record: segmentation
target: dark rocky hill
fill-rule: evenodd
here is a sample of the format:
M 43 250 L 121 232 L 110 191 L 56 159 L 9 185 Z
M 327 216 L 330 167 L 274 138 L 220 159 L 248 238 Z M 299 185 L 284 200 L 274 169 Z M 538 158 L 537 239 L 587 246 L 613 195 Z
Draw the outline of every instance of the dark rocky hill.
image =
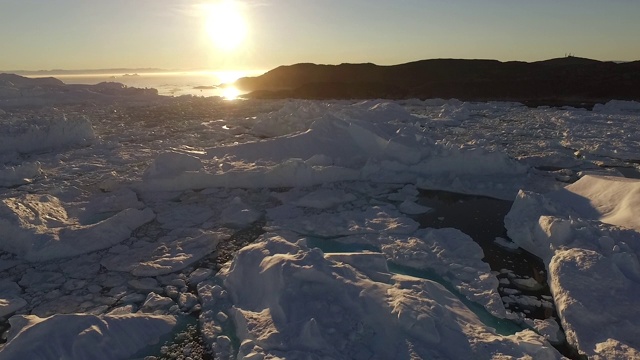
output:
M 529 63 L 512 61 L 444 59 L 425 60 L 390 66 L 381 66 L 369 63 L 359 64 L 322 65 L 306 63 L 278 67 L 258 77 L 241 78 L 235 84 L 239 89 L 252 92 L 247 97 L 258 98 L 352 99 L 373 98 L 403 99 L 408 98 L 456 98 L 467 101 L 517 101 L 532 105 L 561 105 L 588 106 L 598 102 L 605 102 L 612 99 L 629 100 L 640 100 L 640 61 L 625 63 L 606 62 L 576 57 L 567 57 Z

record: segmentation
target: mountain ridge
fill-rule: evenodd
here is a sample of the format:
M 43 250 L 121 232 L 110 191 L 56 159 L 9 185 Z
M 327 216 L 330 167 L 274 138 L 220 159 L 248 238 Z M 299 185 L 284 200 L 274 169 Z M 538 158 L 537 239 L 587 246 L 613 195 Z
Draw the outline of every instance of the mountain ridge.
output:
M 410 98 L 457 98 L 464 101 L 515 101 L 534 104 L 543 103 L 556 104 L 591 104 L 613 100 L 640 100 L 640 61 L 618 63 L 570 56 L 534 62 L 510 61 L 506 62 L 484 59 L 428 59 L 393 65 L 378 65 L 370 63 L 329 65 L 306 63 L 279 66 L 260 76 L 240 78 L 233 84 L 240 89 L 249 92 L 246 96 L 250 98 L 354 99 L 371 98 L 405 99 Z

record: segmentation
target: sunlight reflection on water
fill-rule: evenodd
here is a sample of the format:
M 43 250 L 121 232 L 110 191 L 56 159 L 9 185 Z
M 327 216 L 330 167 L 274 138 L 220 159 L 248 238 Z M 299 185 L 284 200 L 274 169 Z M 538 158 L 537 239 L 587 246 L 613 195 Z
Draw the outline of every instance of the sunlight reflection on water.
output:
M 102 82 L 118 82 L 130 87 L 145 88 L 156 88 L 160 95 L 173 96 L 189 95 L 202 96 L 219 96 L 228 100 L 236 99 L 244 93 L 232 86 L 218 86 L 227 83 L 231 83 L 241 77 L 250 76 L 258 76 L 266 71 L 260 70 L 231 70 L 229 71 L 196 71 L 174 72 L 124 73 L 74 74 L 62 74 L 32 75 L 28 77 L 55 77 L 68 84 L 96 84 Z
M 227 86 L 222 89 L 222 95 L 225 100 L 237 100 L 238 98 L 242 93 L 235 87 L 231 86 Z

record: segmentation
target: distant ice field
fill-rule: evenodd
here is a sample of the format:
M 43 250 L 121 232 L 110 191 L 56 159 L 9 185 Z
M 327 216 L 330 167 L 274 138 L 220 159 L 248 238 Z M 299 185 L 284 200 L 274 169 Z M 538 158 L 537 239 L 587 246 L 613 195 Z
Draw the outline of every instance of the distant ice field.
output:
M 53 74 L 49 75 L 61 80 L 67 84 L 97 84 L 103 82 L 118 82 L 130 87 L 145 88 L 152 88 L 157 89 L 160 95 L 171 96 L 191 95 L 200 96 L 225 96 L 224 90 L 216 86 L 226 83 L 231 83 L 238 78 L 246 76 L 256 76 L 261 74 L 265 71 L 257 70 L 241 71 L 199 71 L 151 72 L 153 73 L 142 72 L 138 73 L 134 72 L 125 73 L 119 72 L 100 74 Z M 40 77 L 38 76 L 30 75 L 30 77 Z
M 640 294 L 640 179 L 640 103 L 616 101 L 596 106 L 593 111 L 571 108 L 529 108 L 513 102 L 472 103 L 443 99 L 391 101 L 224 100 L 218 97 L 179 96 L 169 97 L 130 93 L 115 88 L 103 93 L 47 93 L 32 89 L 16 102 L 17 86 L 1 84 L 0 101 L 0 359 L 106 359 L 155 358 L 286 359 L 559 359 L 563 358 L 628 359 L 640 357 L 640 311 L 636 300 Z

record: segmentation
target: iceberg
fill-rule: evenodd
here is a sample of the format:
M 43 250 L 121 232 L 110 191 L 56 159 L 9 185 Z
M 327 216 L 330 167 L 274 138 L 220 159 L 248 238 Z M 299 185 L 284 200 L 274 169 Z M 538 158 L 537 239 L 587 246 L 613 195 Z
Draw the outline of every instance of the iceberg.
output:
M 519 246 L 542 258 L 548 268 L 548 280 L 568 342 L 576 347 L 580 352 L 597 359 L 614 359 L 631 358 L 640 355 L 640 329 L 636 324 L 640 322 L 640 310 L 634 305 L 640 293 L 640 229 L 637 222 L 637 194 L 640 180 L 587 175 L 561 190 L 542 194 L 521 191 L 504 221 L 510 238 Z

